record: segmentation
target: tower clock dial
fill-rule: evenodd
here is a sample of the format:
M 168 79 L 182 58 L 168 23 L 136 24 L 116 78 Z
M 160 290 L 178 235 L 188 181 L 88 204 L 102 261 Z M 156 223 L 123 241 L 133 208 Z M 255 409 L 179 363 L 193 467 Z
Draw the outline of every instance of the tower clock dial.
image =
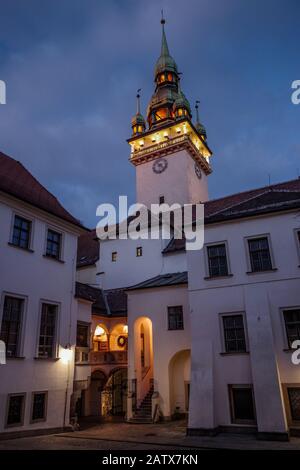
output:
M 202 173 L 200 168 L 197 164 L 196 162 L 194 167 L 195 171 L 195 172 L 198 178 L 201 179 L 202 177 Z
M 159 174 L 166 170 L 168 163 L 166 159 L 165 158 L 161 158 L 157 160 L 156 160 L 153 164 L 152 168 L 154 173 Z

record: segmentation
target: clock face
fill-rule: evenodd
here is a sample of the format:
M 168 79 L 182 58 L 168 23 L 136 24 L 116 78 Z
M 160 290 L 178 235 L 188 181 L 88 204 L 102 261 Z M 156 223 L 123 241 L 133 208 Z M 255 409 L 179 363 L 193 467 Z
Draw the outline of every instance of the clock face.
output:
M 195 166 L 194 169 L 195 167 L 195 172 L 198 178 L 201 179 L 202 177 L 202 173 L 200 168 L 195 162 Z
M 156 160 L 153 164 L 152 168 L 154 173 L 159 174 L 166 170 L 168 163 L 166 159 L 165 158 L 161 158 L 157 160 Z

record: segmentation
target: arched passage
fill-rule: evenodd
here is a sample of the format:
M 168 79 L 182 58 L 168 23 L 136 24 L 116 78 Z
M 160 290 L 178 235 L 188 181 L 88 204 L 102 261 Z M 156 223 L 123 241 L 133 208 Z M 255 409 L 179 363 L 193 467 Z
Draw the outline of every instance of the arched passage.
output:
M 139 317 L 134 324 L 134 356 L 136 391 L 137 404 L 139 404 L 147 394 L 152 386 L 153 382 L 153 340 L 152 321 L 147 317 Z
M 169 363 L 169 375 L 170 397 L 170 410 L 172 416 L 188 413 L 189 403 L 190 375 L 191 363 L 190 350 L 181 350 L 174 355 L 171 359 Z
M 104 388 L 107 381 L 107 376 L 103 371 L 99 370 L 95 370 L 91 376 L 91 382 L 89 391 L 90 401 L 90 415 L 95 416 L 102 416 L 102 403 L 101 394 Z
M 126 412 L 127 398 L 127 368 L 119 368 L 112 371 L 108 379 L 103 391 L 101 395 L 102 409 L 102 416 L 124 416 Z

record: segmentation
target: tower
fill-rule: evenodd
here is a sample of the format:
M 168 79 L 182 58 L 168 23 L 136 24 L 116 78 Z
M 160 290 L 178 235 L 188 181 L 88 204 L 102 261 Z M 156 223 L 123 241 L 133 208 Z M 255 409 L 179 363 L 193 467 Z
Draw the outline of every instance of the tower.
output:
M 175 60 L 170 54 L 165 32 L 165 21 L 162 17 L 162 34 L 161 53 L 156 63 L 154 74 L 155 89 L 147 109 L 147 118 L 148 128 L 140 110 L 140 94 L 138 89 L 137 102 L 137 112 L 132 121 L 132 136 L 127 140 L 131 147 L 130 161 L 136 168 L 136 182 L 137 202 L 145 204 L 148 208 L 152 203 L 165 202 L 169 204 L 177 203 L 181 204 L 198 203 L 208 200 L 207 176 L 212 172 L 209 162 L 212 152 L 208 146 L 205 128 L 199 121 L 198 100 L 196 104 L 197 123 L 193 124 L 190 105 L 181 88 L 181 80 Z

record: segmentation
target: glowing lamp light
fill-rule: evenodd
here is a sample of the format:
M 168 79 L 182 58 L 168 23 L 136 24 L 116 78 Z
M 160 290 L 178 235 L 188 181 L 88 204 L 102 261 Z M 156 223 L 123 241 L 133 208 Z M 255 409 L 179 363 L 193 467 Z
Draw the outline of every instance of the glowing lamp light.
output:
M 139 144 L 142 148 L 144 146 L 144 142 L 145 141 L 141 140 L 140 139 Z
M 123 332 L 124 334 L 128 334 L 128 325 L 124 325 L 123 328 Z
M 181 131 L 180 127 L 177 127 L 176 130 L 177 133 L 180 133 Z
M 61 359 L 63 364 L 67 364 L 71 361 L 73 353 L 70 344 L 69 344 L 62 348 L 61 353 Z
M 99 337 L 104 335 L 105 334 L 105 330 L 99 325 L 98 325 L 95 330 L 94 336 L 95 336 Z

